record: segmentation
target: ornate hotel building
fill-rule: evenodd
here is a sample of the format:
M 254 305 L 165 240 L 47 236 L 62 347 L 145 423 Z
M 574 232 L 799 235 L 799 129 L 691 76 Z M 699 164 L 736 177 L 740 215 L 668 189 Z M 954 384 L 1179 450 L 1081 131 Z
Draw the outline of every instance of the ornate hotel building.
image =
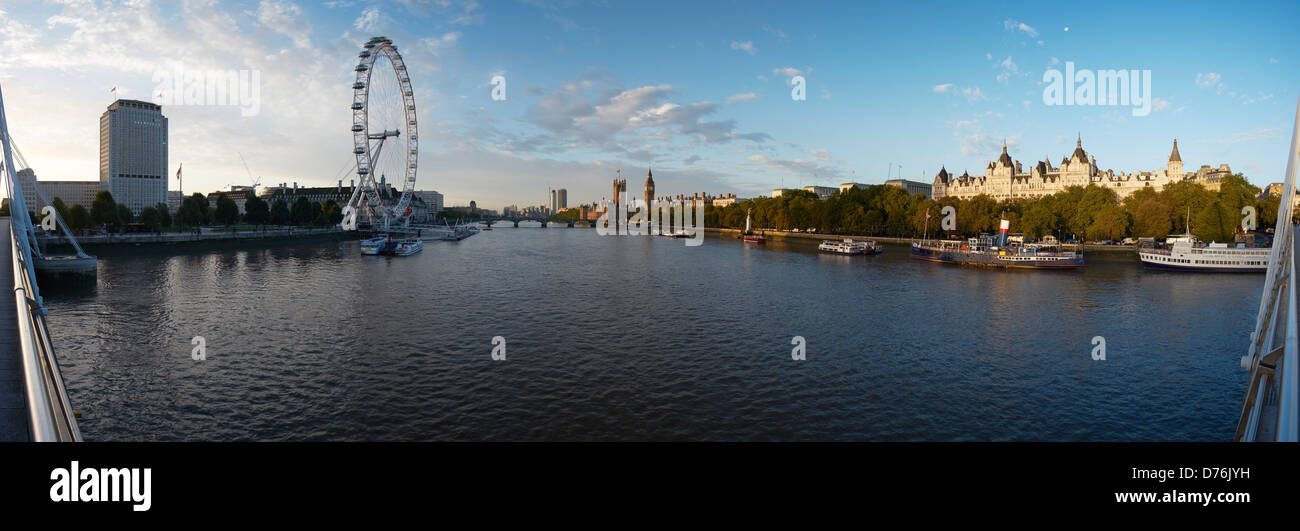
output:
M 1199 171 L 1184 173 L 1182 160 L 1175 140 L 1165 168 L 1154 171 L 1127 173 L 1099 169 L 1095 157 L 1083 149 L 1080 137 L 1072 154 L 1063 158 L 1058 166 L 1053 167 L 1049 157 L 1036 163 L 1026 171 L 1020 161 L 1015 161 L 1009 156 L 1005 143 L 1000 157 L 988 165 L 983 175 L 973 176 L 965 172 L 961 175 L 950 175 L 944 167 L 935 178 L 932 187 L 933 198 L 953 197 L 967 199 L 983 193 L 996 200 L 1046 196 L 1062 191 L 1069 186 L 1084 186 L 1094 184 L 1114 189 L 1121 199 L 1142 188 L 1149 187 L 1160 190 L 1164 185 L 1185 180 L 1196 182 L 1213 190 L 1217 190 L 1220 179 L 1231 171 L 1227 164 L 1221 164 L 1216 170 L 1204 165 Z

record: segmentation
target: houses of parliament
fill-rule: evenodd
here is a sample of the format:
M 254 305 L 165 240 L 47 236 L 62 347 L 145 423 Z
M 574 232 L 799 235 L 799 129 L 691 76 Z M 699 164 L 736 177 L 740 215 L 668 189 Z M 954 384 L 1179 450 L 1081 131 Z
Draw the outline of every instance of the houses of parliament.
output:
M 1182 160 L 1175 140 L 1165 168 L 1154 171 L 1127 173 L 1099 169 L 1095 157 L 1084 150 L 1079 136 L 1074 151 L 1054 167 L 1049 158 L 1039 161 L 1026 172 L 1020 161 L 1014 161 L 1008 153 L 1005 142 L 1000 158 L 988 164 L 983 175 L 973 176 L 965 172 L 961 175 L 950 175 L 944 167 L 935 178 L 932 187 L 933 198 L 952 197 L 965 199 L 984 194 L 996 200 L 1038 197 L 1057 193 L 1069 186 L 1085 186 L 1093 184 L 1113 189 L 1121 199 L 1142 188 L 1151 187 L 1158 191 L 1168 184 L 1181 181 L 1193 181 L 1212 190 L 1217 190 L 1222 177 L 1232 172 L 1226 163 L 1213 168 L 1207 165 L 1194 172 L 1184 172 Z

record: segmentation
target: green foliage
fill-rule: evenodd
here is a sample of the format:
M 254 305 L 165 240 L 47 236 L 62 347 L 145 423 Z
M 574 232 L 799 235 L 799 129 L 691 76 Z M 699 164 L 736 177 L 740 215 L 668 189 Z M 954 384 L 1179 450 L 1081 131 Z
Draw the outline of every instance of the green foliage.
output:
M 69 214 L 66 221 L 72 230 L 83 230 L 89 228 L 93 224 L 91 215 L 87 209 L 81 204 L 74 204 L 69 210 Z
M 56 196 L 51 202 L 51 205 L 55 210 L 59 218 L 63 220 L 66 224 L 68 218 L 69 212 L 68 208 L 65 204 L 62 199 Z
M 1204 207 L 1199 213 L 1195 213 L 1193 221 L 1193 234 L 1203 241 L 1216 241 L 1220 242 L 1232 240 L 1236 226 L 1240 223 L 1240 219 L 1232 209 L 1221 201 L 1216 199 Z
M 217 195 L 215 211 L 215 220 L 219 223 L 228 226 L 233 225 L 238 222 L 239 216 L 239 212 L 238 205 L 224 193 Z
M 157 229 L 161 224 L 161 217 L 157 208 L 155 207 L 144 207 L 141 212 L 139 222 L 151 228 Z
M 133 223 L 134 221 L 134 215 L 130 209 L 130 208 L 122 204 L 118 204 L 117 207 L 119 223 L 123 225 Z
M 270 207 L 266 201 L 256 196 L 249 196 L 244 205 L 245 211 L 244 218 L 246 223 L 253 225 L 264 225 L 270 221 Z
M 159 226 L 164 227 L 170 227 L 172 224 L 172 218 L 168 206 L 164 203 L 159 203 L 153 208 L 158 212 L 159 218 Z
M 290 223 L 291 219 L 290 210 L 287 202 L 282 198 L 277 198 L 272 205 L 270 212 L 270 222 L 274 225 L 286 225 Z
M 326 200 L 322 207 L 322 214 L 325 218 L 323 223 L 319 224 L 323 226 L 337 225 L 342 222 L 343 216 L 341 206 L 332 198 Z
M 121 223 L 119 215 L 119 210 L 115 201 L 112 195 L 109 191 L 100 191 L 95 196 L 92 202 L 90 213 L 91 219 L 94 224 L 111 225 L 117 225 Z
M 200 226 L 206 224 L 207 218 L 206 214 L 207 208 L 207 199 L 198 193 L 183 199 L 182 204 L 178 210 L 177 217 L 180 224 L 184 226 Z
M 760 197 L 724 207 L 708 207 L 705 217 L 706 225 L 743 229 L 747 211 L 752 210 L 755 229 L 782 230 L 816 228 L 825 233 L 911 237 L 939 234 L 943 206 L 953 206 L 957 213 L 957 229 L 950 236 L 970 236 L 997 231 L 1000 218 L 1011 221 L 1011 232 L 1020 232 L 1035 240 L 1051 234 L 1063 239 L 1116 240 L 1129 236 L 1161 237 L 1185 231 L 1190 212 L 1192 231 L 1205 241 L 1230 241 L 1241 220 L 1241 207 L 1256 206 L 1260 230 L 1276 224 L 1278 198 L 1255 199 L 1260 191 L 1239 174 L 1223 177 L 1219 192 L 1211 191 L 1194 182 L 1182 181 L 1165 186 L 1162 190 L 1147 187 L 1132 194 L 1121 203 L 1115 190 L 1094 184 L 1085 187 L 1073 186 L 1050 196 L 997 201 L 985 194 L 962 200 L 947 197 L 933 201 L 892 186 L 878 185 L 836 193 L 822 201 L 806 191 L 787 191 L 777 198 Z
M 290 209 L 290 221 L 295 225 L 305 225 L 309 223 L 313 220 L 312 203 L 304 196 L 300 196 L 295 200 Z

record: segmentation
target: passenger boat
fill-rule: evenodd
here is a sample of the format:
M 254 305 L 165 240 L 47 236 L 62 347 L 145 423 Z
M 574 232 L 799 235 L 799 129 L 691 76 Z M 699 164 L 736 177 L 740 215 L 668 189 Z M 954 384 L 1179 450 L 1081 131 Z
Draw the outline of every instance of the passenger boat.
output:
M 409 256 L 421 252 L 423 248 L 422 240 L 417 237 L 406 237 L 408 238 L 395 239 L 390 242 L 380 254 L 395 256 Z
M 361 252 L 365 255 L 379 255 L 408 256 L 422 251 L 423 246 L 420 237 L 405 237 L 395 239 L 388 235 L 361 240 Z
M 1267 271 L 1271 249 L 1262 247 L 1250 247 L 1240 243 L 1230 247 L 1227 243 L 1201 243 L 1193 234 L 1171 235 L 1161 244 L 1144 239 L 1139 246 L 1138 255 L 1145 268 L 1188 271 L 1262 273 Z
M 1007 244 L 1008 220 L 1002 220 L 999 236 L 995 238 L 986 234 L 965 241 L 955 240 L 946 240 L 915 242 L 911 244 L 911 258 L 936 262 L 1000 268 L 1027 269 L 1076 269 L 1084 266 L 1084 259 L 1081 253 L 1062 250 L 1055 240 L 1031 244 Z
M 874 241 L 862 242 L 856 242 L 851 239 L 844 239 L 841 241 L 824 241 L 819 244 L 818 248 L 820 252 L 849 255 L 870 254 L 878 254 L 881 252 L 879 247 Z
M 378 255 L 386 245 L 388 240 L 388 236 L 380 236 L 371 238 L 360 240 L 361 252 L 365 255 Z

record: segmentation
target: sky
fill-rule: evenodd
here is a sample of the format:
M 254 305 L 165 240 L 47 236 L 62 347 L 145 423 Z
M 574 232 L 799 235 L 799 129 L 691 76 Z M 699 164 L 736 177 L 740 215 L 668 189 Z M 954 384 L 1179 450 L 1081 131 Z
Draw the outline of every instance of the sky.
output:
M 327 186 L 354 178 L 350 108 L 357 53 L 372 35 L 391 37 L 408 65 L 418 110 L 420 142 L 417 189 L 441 191 L 448 205 L 545 205 L 550 188 L 567 188 L 570 205 L 607 198 L 618 169 L 636 191 L 652 166 L 659 194 L 730 193 L 749 198 L 779 188 L 905 178 L 930 183 L 940 168 L 978 173 L 1006 146 L 1027 167 L 1048 156 L 1055 164 L 1072 151 L 1078 136 L 1103 170 L 1154 171 L 1164 167 L 1175 137 L 1186 169 L 1226 163 L 1258 186 L 1282 180 L 1300 88 L 1300 5 L 1295 2 L 1091 2 L 1071 8 L 1052 2 L 764 2 L 756 1 L 626 2 L 609 0 L 185 1 L 0 0 L 0 80 L 13 138 L 41 180 L 97 180 L 99 117 L 115 98 L 157 99 L 160 72 L 245 71 L 260 82 L 241 105 L 163 103 L 169 122 L 169 177 L 184 163 L 184 191 L 208 193 L 236 184 Z M 1047 105 L 1045 73 L 1064 70 L 1067 62 L 1079 70 L 1149 70 L 1151 105 L 1147 115 L 1135 115 L 1133 105 Z

